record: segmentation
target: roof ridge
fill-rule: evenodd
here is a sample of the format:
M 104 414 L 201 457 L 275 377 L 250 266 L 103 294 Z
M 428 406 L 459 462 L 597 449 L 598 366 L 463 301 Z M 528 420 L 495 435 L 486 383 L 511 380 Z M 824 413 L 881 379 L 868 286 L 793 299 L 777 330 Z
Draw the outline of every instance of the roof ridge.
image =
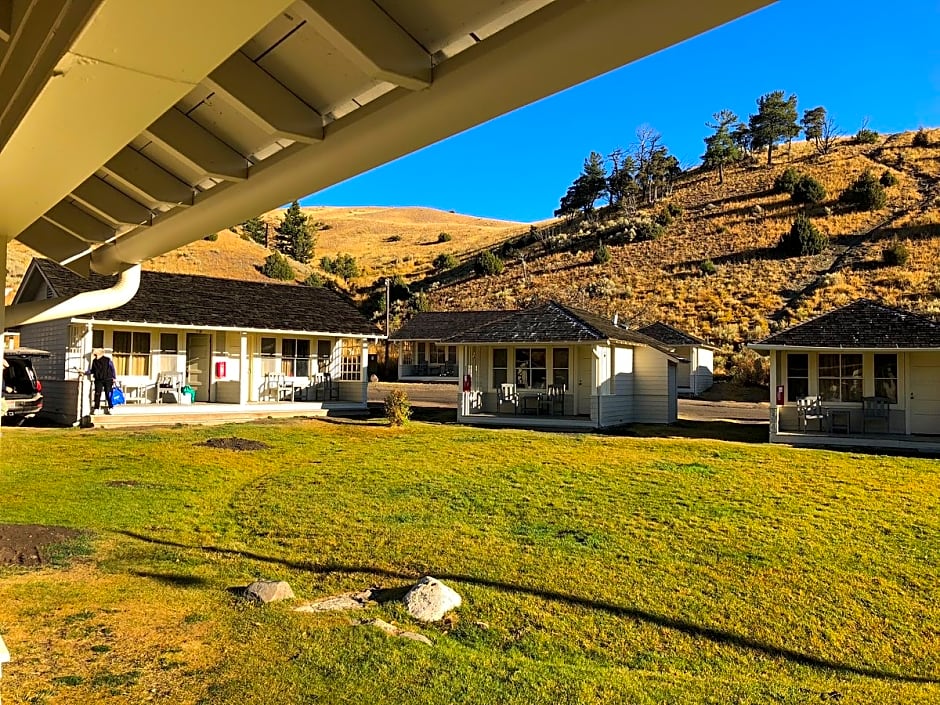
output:
M 595 327 L 580 317 L 576 312 L 579 309 L 570 308 L 554 300 L 550 300 L 548 304 L 559 308 L 569 319 L 585 328 L 590 332 L 605 339 L 610 338 L 606 334 Z M 589 315 L 600 317 L 598 314 L 594 314 L 585 310 L 583 312 Z

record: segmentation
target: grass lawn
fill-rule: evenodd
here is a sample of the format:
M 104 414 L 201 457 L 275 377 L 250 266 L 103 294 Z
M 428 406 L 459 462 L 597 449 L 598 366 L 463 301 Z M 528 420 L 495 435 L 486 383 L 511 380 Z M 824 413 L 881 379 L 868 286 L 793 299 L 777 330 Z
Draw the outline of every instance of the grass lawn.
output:
M 512 703 L 940 703 L 940 463 L 932 460 L 801 450 L 699 439 L 565 435 L 417 423 L 395 430 L 376 422 L 294 422 L 141 431 L 5 430 L 0 463 L 0 522 L 60 525 L 90 532 L 65 567 L 0 569 L 0 628 L 13 657 L 2 679 L 4 703 Z M 389 637 L 376 629 L 350 625 L 363 614 L 303 615 L 283 604 L 248 606 L 226 590 L 257 578 L 288 579 L 300 599 L 309 599 L 376 585 L 400 587 L 427 573 L 439 577 L 462 594 L 465 603 L 448 625 L 419 626 L 398 605 L 384 604 L 366 612 L 430 636 L 434 646 Z M 234 436 L 266 442 L 270 450 L 237 452 L 194 445 L 207 438 Z

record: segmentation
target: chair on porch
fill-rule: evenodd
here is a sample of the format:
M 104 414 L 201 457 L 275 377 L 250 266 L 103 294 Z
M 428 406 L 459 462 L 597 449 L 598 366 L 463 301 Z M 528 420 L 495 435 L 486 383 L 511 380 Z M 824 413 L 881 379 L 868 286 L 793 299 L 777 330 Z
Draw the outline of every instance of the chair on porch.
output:
M 261 391 L 261 395 L 271 401 L 279 402 L 285 400 L 290 401 L 294 401 L 295 386 L 292 379 L 282 374 L 274 373 L 266 373 Z
M 867 433 L 869 424 L 872 423 L 882 423 L 884 427 L 884 432 L 888 433 L 890 428 L 889 415 L 890 400 L 886 397 L 876 396 L 871 397 L 863 397 L 863 433 Z
M 339 385 L 333 381 L 331 373 L 323 373 L 322 377 L 315 388 L 315 399 L 328 401 L 331 400 L 339 400 Z
M 512 404 L 514 414 L 517 414 L 519 410 L 519 397 L 517 392 L 516 385 L 509 383 L 503 383 L 497 389 L 497 413 L 502 413 L 502 407 L 506 404 Z
M 818 421 L 818 431 L 823 432 L 823 424 L 828 421 L 828 414 L 826 409 L 822 406 L 821 399 L 817 396 L 799 398 L 797 401 L 797 410 L 800 432 L 806 432 L 808 421 Z
M 181 403 L 184 374 L 180 372 L 162 372 L 157 376 L 156 389 L 156 403 L 163 403 L 167 401 L 174 403 Z
M 544 409 L 550 416 L 555 414 L 564 415 L 564 405 L 565 385 L 550 385 L 547 390 L 547 394 L 541 396 L 539 402 L 540 412 Z

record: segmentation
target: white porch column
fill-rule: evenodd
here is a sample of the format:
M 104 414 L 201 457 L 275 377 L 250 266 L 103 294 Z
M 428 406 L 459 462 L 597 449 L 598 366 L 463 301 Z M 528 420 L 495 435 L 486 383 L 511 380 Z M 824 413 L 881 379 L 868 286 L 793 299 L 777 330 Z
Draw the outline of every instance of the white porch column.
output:
M 249 400 L 251 385 L 251 381 L 253 374 L 249 352 L 248 335 L 245 331 L 240 334 L 240 349 L 239 353 L 240 363 L 239 367 L 241 371 L 240 376 L 239 401 L 239 405 L 245 405 Z
M 366 405 L 368 398 L 368 385 L 369 381 L 368 362 L 368 356 L 369 344 L 367 339 L 362 339 L 361 373 L 362 389 L 360 402 Z

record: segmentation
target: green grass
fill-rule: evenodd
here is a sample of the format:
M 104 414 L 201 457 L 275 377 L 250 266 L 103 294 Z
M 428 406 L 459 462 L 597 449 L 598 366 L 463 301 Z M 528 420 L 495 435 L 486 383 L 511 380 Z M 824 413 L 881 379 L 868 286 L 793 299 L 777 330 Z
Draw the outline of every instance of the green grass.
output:
M 15 660 L 4 670 L 4 695 L 16 702 L 169 700 L 196 703 L 268 703 L 275 692 L 281 702 L 370 703 L 801 703 L 835 699 L 845 703 L 940 702 L 940 473 L 934 460 L 801 450 L 691 438 L 622 437 L 485 430 L 417 423 L 393 431 L 377 423 L 305 422 L 137 432 L 15 431 L 3 435 L 0 521 L 57 524 L 91 531 L 91 556 L 74 555 L 66 568 L 0 573 L 0 628 Z M 415 625 L 400 606 L 386 603 L 367 612 L 431 637 L 432 647 L 351 625 L 348 615 L 293 614 L 285 605 L 249 606 L 227 591 L 257 578 L 287 579 L 302 600 L 373 586 L 400 587 L 427 573 L 442 578 L 465 597 L 454 624 Z M 271 449 L 243 454 L 193 445 L 208 438 L 234 435 L 266 442 Z

